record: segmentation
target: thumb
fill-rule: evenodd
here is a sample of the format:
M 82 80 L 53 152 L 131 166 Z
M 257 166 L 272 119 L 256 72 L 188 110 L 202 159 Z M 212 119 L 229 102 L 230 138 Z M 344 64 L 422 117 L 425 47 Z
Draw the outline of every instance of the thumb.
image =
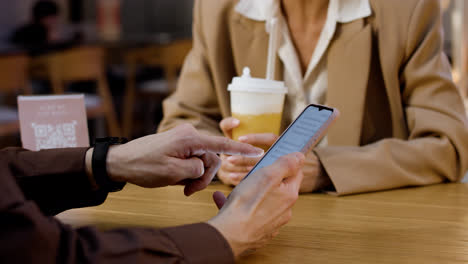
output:
M 215 191 L 217 192 L 213 193 L 213 199 L 215 203 L 219 210 L 220 209 L 224 206 L 224 205 L 227 200 L 227 199 L 224 194 L 219 191 Z
M 219 125 L 222 131 L 225 136 L 232 139 L 232 130 L 238 126 L 239 126 L 240 122 L 238 119 L 231 117 L 230 117 L 223 119 L 220 123 L 220 125 Z
M 294 181 L 298 178 L 303 179 L 298 177 L 298 173 L 302 168 L 304 161 L 305 157 L 302 153 L 296 152 L 298 153 L 291 153 L 287 155 L 281 157 L 276 160 L 273 164 L 269 166 L 264 168 L 266 173 L 271 175 L 271 179 L 275 182 L 284 182 L 289 183 L 290 181 Z

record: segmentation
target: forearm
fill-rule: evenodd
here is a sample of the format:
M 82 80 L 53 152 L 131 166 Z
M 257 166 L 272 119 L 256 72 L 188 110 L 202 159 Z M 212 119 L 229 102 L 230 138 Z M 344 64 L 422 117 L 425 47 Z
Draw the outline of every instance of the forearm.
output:
M 11 165 L 8 155 L 2 155 L 0 159 L 0 207 L 1 220 L 0 231 L 2 235 L 0 242 L 0 263 L 134 263 L 233 263 L 233 255 L 227 242 L 217 230 L 207 224 L 199 224 L 158 230 L 150 229 L 123 229 L 106 232 L 102 232 L 90 227 L 75 229 L 61 223 L 53 217 L 45 217 L 43 208 L 39 208 L 37 202 L 25 197 L 24 193 L 10 171 Z M 75 191 L 71 187 L 62 191 L 62 196 L 48 195 L 59 201 L 69 199 L 66 193 Z M 40 193 L 47 193 L 53 191 L 41 185 L 37 187 Z M 46 151 L 43 156 L 50 156 L 53 152 Z M 80 175 L 87 181 L 85 170 Z M 84 149 L 81 160 L 84 165 Z M 87 194 L 82 194 L 85 201 Z
M 303 168 L 304 179 L 303 179 L 300 190 L 301 193 L 307 193 L 321 191 L 334 191 L 334 187 L 329 176 L 326 171 L 321 162 L 315 153 L 316 152 L 312 152 L 306 155 L 306 159 Z
M 93 189 L 89 178 L 86 173 L 85 160 L 87 148 L 52 150 L 33 152 L 17 148 L 9 148 L 1 151 L 1 155 L 6 164 L 5 169 L 14 176 L 24 195 L 27 199 L 36 202 L 43 212 L 48 215 L 53 215 L 65 210 L 79 207 L 94 206 L 100 204 L 105 200 L 107 193 Z
M 3 235 L 0 244 L 0 263 L 7 263 L 144 263 L 233 263 L 234 258 L 229 246 L 220 233 L 207 224 L 200 224 L 156 230 L 139 228 L 114 230 L 102 232 L 92 227 L 86 227 L 75 229 L 58 221 L 51 217 L 44 217 L 36 206 L 30 202 L 25 202 L 9 209 L 0 208 L 2 215 L 2 224 L 0 231 Z
M 447 138 L 440 138 L 429 137 L 410 140 L 388 139 L 362 147 L 329 147 L 316 150 L 318 155 L 338 194 L 342 195 L 383 190 L 411 186 L 418 186 L 458 180 L 461 175 L 462 168 L 466 169 L 466 162 L 460 160 L 454 148 Z
M 81 263 L 187 263 L 195 264 L 214 263 L 234 263 L 234 258 L 229 246 L 226 241 L 216 229 L 207 224 L 200 223 L 191 225 L 167 228 L 163 229 L 138 228 L 118 229 L 105 232 L 97 231 L 95 228 L 87 227 L 75 230 L 69 229 L 65 237 L 67 238 L 65 245 L 61 247 L 67 250 L 62 255 L 76 256 L 80 259 L 82 259 Z M 86 250 L 76 252 L 77 244 Z

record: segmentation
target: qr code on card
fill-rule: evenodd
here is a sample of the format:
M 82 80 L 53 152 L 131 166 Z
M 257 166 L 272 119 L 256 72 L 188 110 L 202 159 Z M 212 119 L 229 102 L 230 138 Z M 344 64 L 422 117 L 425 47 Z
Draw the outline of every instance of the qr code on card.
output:
M 76 131 L 77 121 L 73 120 L 71 123 L 53 124 L 40 124 L 32 123 L 36 144 L 36 150 L 46 149 L 67 148 L 77 147 L 77 142 Z

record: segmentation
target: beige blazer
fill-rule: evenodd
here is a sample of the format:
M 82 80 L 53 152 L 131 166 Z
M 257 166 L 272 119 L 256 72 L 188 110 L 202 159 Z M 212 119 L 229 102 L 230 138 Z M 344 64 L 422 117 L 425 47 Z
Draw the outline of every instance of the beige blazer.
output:
M 340 25 L 329 49 L 328 59 L 329 84 L 326 104 L 340 109 L 341 117 L 328 134 L 329 146 L 315 150 L 338 193 L 342 195 L 411 186 L 418 186 L 459 180 L 468 168 L 468 127 L 463 104 L 451 77 L 450 67 L 442 50 L 442 30 L 439 0 L 370 0 L 373 14 L 367 18 Z M 264 23 L 248 19 L 233 10 L 237 1 L 231 0 L 199 0 L 195 2 L 194 19 L 194 47 L 186 60 L 176 92 L 164 102 L 164 119 L 160 126 L 160 131 L 169 129 L 181 123 L 189 122 L 201 130 L 213 134 L 221 134 L 217 124 L 222 118 L 230 116 L 230 105 L 227 87 L 233 77 L 240 75 L 244 66 L 250 66 L 253 76 L 265 76 L 268 39 Z M 282 80 L 282 66 L 279 61 L 277 79 Z M 290 122 L 287 112 L 284 117 L 285 124 Z M 286 112 L 290 107 L 286 104 Z

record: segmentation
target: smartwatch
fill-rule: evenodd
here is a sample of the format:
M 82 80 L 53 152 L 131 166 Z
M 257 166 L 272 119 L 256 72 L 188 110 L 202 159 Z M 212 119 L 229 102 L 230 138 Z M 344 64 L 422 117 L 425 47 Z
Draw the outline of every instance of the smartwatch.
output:
M 93 152 L 92 161 L 92 170 L 94 178 L 99 187 L 103 190 L 109 192 L 114 192 L 122 190 L 126 184 L 126 182 L 117 182 L 110 179 L 107 170 L 107 158 L 109 147 L 113 145 L 118 145 L 127 143 L 128 141 L 126 138 L 109 137 L 105 138 L 100 138 L 96 139 Z

